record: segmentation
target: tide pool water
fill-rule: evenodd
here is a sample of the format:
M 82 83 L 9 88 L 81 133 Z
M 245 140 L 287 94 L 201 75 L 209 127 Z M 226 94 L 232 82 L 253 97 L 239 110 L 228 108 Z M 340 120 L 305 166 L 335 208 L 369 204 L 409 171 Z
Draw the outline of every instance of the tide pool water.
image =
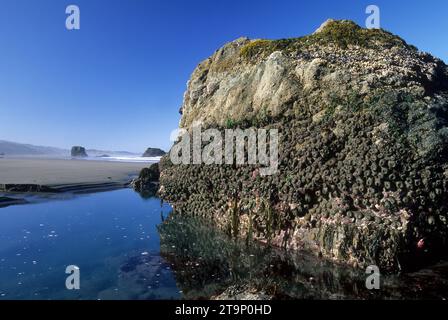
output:
M 178 298 L 180 294 L 168 266 L 159 257 L 160 244 L 157 226 L 171 210 L 170 206 L 155 198 L 145 200 L 131 190 L 122 190 L 81 196 L 66 200 L 52 200 L 34 204 L 4 208 L 0 209 L 0 299 L 133 299 L 137 293 L 128 285 L 123 277 L 121 269 L 128 259 L 137 256 L 150 256 L 159 261 L 154 268 L 157 275 L 163 272 L 163 283 L 154 279 L 147 298 L 160 299 Z M 66 289 L 65 283 L 67 275 L 64 270 L 71 264 L 80 267 L 81 290 L 71 291 Z
M 199 217 L 172 212 L 171 207 L 156 198 L 144 199 L 131 189 L 119 190 L 65 198 L 29 199 L 34 204 L 20 205 L 0 209 L 0 300 L 21 299 L 84 299 L 88 300 L 201 299 L 208 299 L 217 296 L 232 298 L 323 299 L 446 299 L 448 295 L 448 261 L 411 274 L 391 275 L 381 274 L 381 289 L 372 291 L 366 287 L 367 274 L 362 270 L 334 264 L 304 252 L 297 252 L 275 248 L 250 241 L 232 239 Z M 80 290 L 67 290 L 66 285 L 66 267 L 75 265 L 80 269 Z

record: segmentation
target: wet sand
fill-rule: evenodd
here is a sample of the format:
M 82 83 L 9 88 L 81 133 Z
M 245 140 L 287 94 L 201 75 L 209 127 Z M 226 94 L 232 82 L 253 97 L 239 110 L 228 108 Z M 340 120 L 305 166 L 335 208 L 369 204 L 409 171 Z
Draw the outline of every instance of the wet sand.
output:
M 95 185 L 127 184 L 133 177 L 138 175 L 141 169 L 150 165 L 150 163 L 132 163 L 105 161 L 67 160 L 25 159 L 14 159 L 2 158 L 0 161 L 0 185 L 36 185 L 60 188 L 66 188 L 70 186 Z

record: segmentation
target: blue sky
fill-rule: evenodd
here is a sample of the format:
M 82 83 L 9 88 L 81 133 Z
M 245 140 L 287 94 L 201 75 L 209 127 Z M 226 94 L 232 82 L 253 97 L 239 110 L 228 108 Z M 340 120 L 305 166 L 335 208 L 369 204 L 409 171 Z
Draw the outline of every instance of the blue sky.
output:
M 362 25 L 366 18 L 365 9 L 370 3 L 380 6 L 382 27 L 403 37 L 407 42 L 448 62 L 448 4 L 447 0 L 409 1 L 377 1 L 347 0 L 343 1 L 257 0 L 176 0 L 0 0 L 0 140 L 5 140 L 69 148 L 74 145 L 111 150 L 126 150 L 140 152 L 150 146 L 168 149 L 170 132 L 178 126 L 179 116 L 178 112 L 189 77 L 196 65 L 225 43 L 241 36 L 253 38 L 280 38 L 295 37 L 312 33 L 326 18 L 351 19 Z M 81 12 L 81 30 L 69 31 L 65 28 L 65 8 L 71 4 L 79 5 Z

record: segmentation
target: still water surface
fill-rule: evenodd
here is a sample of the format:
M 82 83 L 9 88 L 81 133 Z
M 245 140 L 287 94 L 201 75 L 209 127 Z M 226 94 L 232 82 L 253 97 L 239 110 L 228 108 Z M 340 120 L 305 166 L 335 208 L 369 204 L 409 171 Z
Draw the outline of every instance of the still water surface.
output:
M 288 252 L 259 245 L 249 245 L 233 240 L 208 225 L 206 221 L 171 213 L 171 207 L 156 198 L 144 199 L 130 189 L 120 190 L 39 202 L 32 204 L 0 208 L 0 300 L 5 299 L 206 299 L 224 293 L 228 296 L 245 297 L 249 294 L 260 297 L 274 296 L 280 299 L 383 299 L 420 298 L 439 299 L 448 298 L 448 265 L 444 263 L 412 274 L 381 277 L 381 290 L 367 290 L 365 286 L 366 276 L 363 271 L 335 265 L 304 253 Z M 70 265 L 79 266 L 81 273 L 81 290 L 70 291 L 65 288 L 65 268 Z
M 35 204 L 8 207 L 0 209 L 0 299 L 133 299 L 135 294 L 121 278 L 120 268 L 130 257 L 138 255 L 149 255 L 158 256 L 160 247 L 157 225 L 161 223 L 162 215 L 168 215 L 171 209 L 167 204 L 162 205 L 157 198 L 145 200 L 131 190 L 125 189 L 76 197 L 66 200 L 53 200 Z M 164 283 L 154 281 L 154 286 L 148 298 L 179 298 L 180 294 L 171 272 L 165 272 Z M 65 287 L 65 268 L 69 265 L 77 265 L 81 272 L 81 291 L 68 291 Z M 168 268 L 161 260 L 157 274 Z

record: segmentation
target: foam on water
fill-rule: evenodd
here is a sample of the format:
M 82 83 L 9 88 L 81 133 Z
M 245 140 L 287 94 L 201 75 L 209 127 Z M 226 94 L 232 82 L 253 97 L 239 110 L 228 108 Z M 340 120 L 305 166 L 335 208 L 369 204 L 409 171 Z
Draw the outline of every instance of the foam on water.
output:
M 160 161 L 161 157 L 135 157 L 115 156 L 112 156 L 108 157 L 91 157 L 85 158 L 85 160 L 98 161 L 110 161 L 119 162 L 144 163 L 146 162 L 151 163 Z

